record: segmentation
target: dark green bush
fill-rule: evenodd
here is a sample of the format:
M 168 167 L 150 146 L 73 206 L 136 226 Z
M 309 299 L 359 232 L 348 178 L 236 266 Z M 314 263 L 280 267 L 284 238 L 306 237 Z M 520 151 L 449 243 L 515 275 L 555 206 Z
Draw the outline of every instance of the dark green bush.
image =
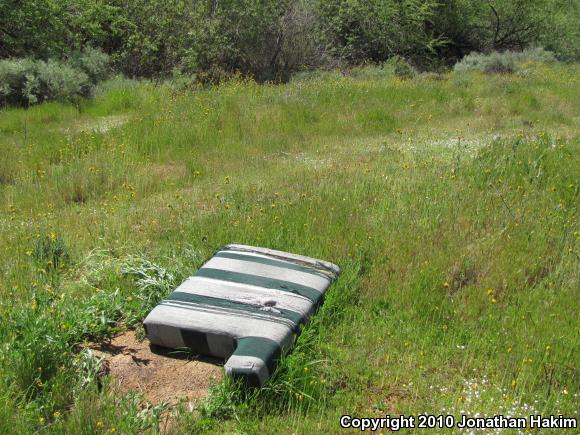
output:
M 117 33 L 119 27 L 126 19 L 121 8 L 115 6 L 112 1 L 76 0 L 72 1 L 56 0 L 0 0 L 0 59 L 11 58 L 32 57 L 36 59 L 63 58 L 73 51 L 89 46 L 99 47 L 107 51 L 110 44 L 110 38 Z
M 449 0 L 442 3 L 441 7 L 435 21 L 437 28 L 450 39 L 444 54 L 450 57 L 460 58 L 469 53 L 474 51 L 486 53 L 493 51 L 521 50 L 537 40 L 539 35 L 538 16 L 540 4 L 545 0 L 532 1 L 526 0 L 499 0 L 495 2 L 467 0 Z
M 115 31 L 108 34 L 108 39 L 104 45 L 94 45 L 102 48 L 111 55 L 111 62 L 118 71 L 132 78 L 136 77 L 161 78 L 169 76 L 174 68 L 182 62 L 192 35 L 200 25 L 194 17 L 197 2 L 177 0 L 108 0 L 107 3 L 111 4 L 118 12 L 119 17 L 116 22 Z
M 129 77 L 168 78 L 176 68 L 183 75 L 208 83 L 224 81 L 237 74 L 250 76 L 259 82 L 288 80 L 292 74 L 318 67 L 328 68 L 382 63 L 395 56 L 401 56 L 422 70 L 447 68 L 471 52 L 485 53 L 523 50 L 538 45 L 546 47 L 560 60 L 573 61 L 580 59 L 580 2 L 569 0 L 263 0 L 184 1 L 180 0 L 77 0 L 73 1 L 53 0 L 0 0 L 0 58 L 67 59 L 73 68 L 86 74 L 93 84 L 107 74 L 105 55 L 88 47 L 95 47 L 110 55 L 113 69 Z M 15 98 L 26 102 L 43 101 L 33 92 L 23 91 L 24 97 Z M 0 98 L 7 99 L 7 83 L 0 82 Z M 512 70 L 509 63 L 497 66 L 502 71 Z M 30 87 L 36 87 L 34 80 L 26 80 Z M 70 71 L 62 71 L 73 83 Z
M 319 25 L 329 50 L 336 56 L 352 64 L 359 64 L 365 62 L 383 62 L 396 55 L 424 60 L 434 55 L 436 49 L 446 41 L 430 30 L 431 24 L 438 7 L 438 2 L 431 0 L 422 1 L 416 0 L 401 1 L 391 0 L 318 0 Z
M 580 61 L 580 25 L 580 2 L 568 0 L 552 0 L 550 8 L 545 20 L 546 22 L 542 27 L 539 38 L 539 44 L 549 50 L 555 53 L 558 59 L 564 61 Z
M 219 82 L 237 73 L 250 76 L 259 82 L 270 81 L 287 81 L 292 73 L 311 67 L 319 66 L 325 59 L 316 34 L 316 15 L 311 1 L 293 0 L 278 1 L 270 0 L 258 2 L 251 0 L 225 0 L 211 3 L 199 2 L 195 12 L 195 21 L 197 25 L 192 27 L 186 55 L 182 64 L 183 71 L 188 74 L 196 73 L 201 82 Z
M 446 0 L 441 2 L 433 19 L 435 31 L 447 38 L 448 43 L 439 50 L 439 55 L 449 60 L 458 59 L 473 51 L 487 53 L 494 51 L 520 51 L 535 45 L 541 45 L 554 52 L 558 59 L 567 60 L 580 60 L 580 32 L 578 24 L 580 17 L 580 2 L 565 0 L 498 0 L 490 1 L 468 0 Z

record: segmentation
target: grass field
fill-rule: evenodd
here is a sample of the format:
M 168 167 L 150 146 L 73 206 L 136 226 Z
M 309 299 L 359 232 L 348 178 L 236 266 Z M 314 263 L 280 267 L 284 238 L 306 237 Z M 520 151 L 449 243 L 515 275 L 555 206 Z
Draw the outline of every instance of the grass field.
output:
M 324 72 L 275 87 L 237 80 L 209 90 L 179 91 L 165 85 L 110 82 L 94 100 L 77 105 L 46 103 L 27 109 L 4 109 L 0 116 L 0 432 L 135 433 L 161 430 L 254 433 L 305 433 L 338 431 L 340 415 L 375 416 L 418 413 L 526 416 L 533 413 L 578 416 L 580 385 L 579 211 L 580 167 L 580 67 L 536 64 L 519 75 L 424 74 L 406 81 L 367 68 L 350 77 Z M 100 386 L 98 361 L 78 345 L 87 340 L 97 340 L 138 325 L 148 310 L 219 247 L 232 242 L 263 246 L 330 260 L 343 268 L 342 276 L 331 289 L 326 302 L 265 390 L 245 392 L 228 383 L 217 384 L 195 414 L 174 408 L 171 426 L 158 426 L 166 407 L 143 406 L 138 396 L 121 397 Z

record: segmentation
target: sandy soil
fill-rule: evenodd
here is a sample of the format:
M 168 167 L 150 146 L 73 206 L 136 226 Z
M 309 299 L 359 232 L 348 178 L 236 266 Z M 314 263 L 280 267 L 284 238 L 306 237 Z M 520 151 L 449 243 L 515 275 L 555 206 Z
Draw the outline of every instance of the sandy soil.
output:
M 196 401 L 205 397 L 210 386 L 223 378 L 223 370 L 218 361 L 203 359 L 192 359 L 170 350 L 155 347 L 151 349 L 147 339 L 141 342 L 137 340 L 133 331 L 129 331 L 114 338 L 110 342 L 89 346 L 106 358 L 105 367 L 113 379 L 114 386 L 122 392 L 139 391 L 150 403 L 157 404 L 164 401 L 173 404 L 184 399 L 188 401 L 191 408 Z

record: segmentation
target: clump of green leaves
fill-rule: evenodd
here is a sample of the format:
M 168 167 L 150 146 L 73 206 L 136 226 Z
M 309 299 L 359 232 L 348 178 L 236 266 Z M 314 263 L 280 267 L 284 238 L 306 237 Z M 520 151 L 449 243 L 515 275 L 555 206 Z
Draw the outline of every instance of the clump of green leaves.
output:
M 390 1 L 357 1 L 349 2 L 333 0 L 325 0 L 317 3 L 324 37 L 333 55 L 352 64 L 359 64 L 363 62 L 382 62 L 396 55 L 416 56 L 426 58 L 438 47 L 446 41 L 426 28 L 425 23 L 431 20 L 436 11 L 437 3 L 431 0 L 422 2 L 412 1 L 403 3 Z
M 0 330 L 0 340 L 3 344 L 0 360 L 1 379 L 10 395 L 26 402 L 28 412 L 37 416 L 36 424 L 41 427 L 47 424 L 63 424 L 68 422 L 61 417 L 74 404 L 82 407 L 86 395 L 100 395 L 100 387 L 105 371 L 102 358 L 86 347 L 84 343 L 111 337 L 129 325 L 135 325 L 175 284 L 175 275 L 159 265 L 141 257 L 134 256 L 123 259 L 115 258 L 102 251 L 95 251 L 79 266 L 84 269 L 79 276 L 69 276 L 61 267 L 70 261 L 69 250 L 60 235 L 50 232 L 47 236 L 37 239 L 31 255 L 36 264 L 52 268 L 40 274 L 37 282 L 31 283 L 31 298 L 23 305 L 3 312 Z M 156 428 L 166 405 L 141 407 L 142 398 L 130 396 L 127 400 L 137 400 L 130 408 L 130 427 Z M 70 298 L 65 289 L 66 285 L 78 292 L 89 290 L 93 293 L 82 299 Z M 100 402 L 104 407 L 109 398 L 101 397 Z M 55 274 L 60 279 L 51 279 Z M 74 285 L 66 281 L 73 279 Z M 4 399 L 0 389 L 0 400 Z
M 175 275 L 167 269 L 144 258 L 136 256 L 133 256 L 128 258 L 121 268 L 122 273 L 132 278 L 136 287 L 135 297 L 138 302 L 130 312 L 127 320 L 132 323 L 142 320 L 146 314 L 160 302 L 162 298 L 171 292 L 177 283 Z
M 34 249 L 32 253 L 33 258 L 37 266 L 41 269 L 49 272 L 54 270 L 59 271 L 63 269 L 68 263 L 70 259 L 70 255 L 69 250 L 61 236 L 53 232 L 50 232 L 46 235 L 39 238 L 35 241 Z

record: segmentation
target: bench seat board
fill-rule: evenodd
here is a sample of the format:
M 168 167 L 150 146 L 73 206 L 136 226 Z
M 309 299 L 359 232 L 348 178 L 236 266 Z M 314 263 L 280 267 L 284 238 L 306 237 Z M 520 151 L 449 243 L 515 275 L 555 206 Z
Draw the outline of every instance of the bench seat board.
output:
M 152 344 L 170 348 L 190 348 L 194 353 L 226 359 L 225 370 L 227 375 L 242 378 L 247 385 L 262 386 L 272 373 L 280 356 L 290 349 L 301 324 L 305 323 L 323 300 L 325 292 L 340 273 L 338 266 L 325 261 L 280 251 L 243 245 L 229 245 L 220 249 L 192 276 L 187 279 L 150 312 L 144 321 L 147 336 Z

